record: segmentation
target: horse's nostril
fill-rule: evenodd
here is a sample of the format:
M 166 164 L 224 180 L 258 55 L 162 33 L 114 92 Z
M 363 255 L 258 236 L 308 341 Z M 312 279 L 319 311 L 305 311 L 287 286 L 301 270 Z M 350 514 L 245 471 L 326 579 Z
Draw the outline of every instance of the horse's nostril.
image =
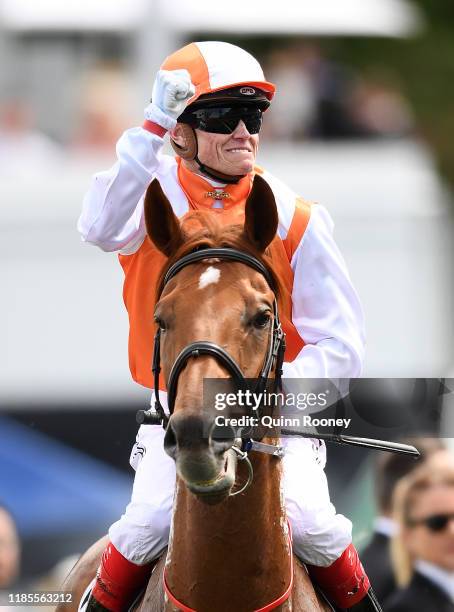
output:
M 164 448 L 166 453 L 175 460 L 180 452 L 211 452 L 218 456 L 221 455 L 232 446 L 235 438 L 235 433 L 232 427 L 228 426 L 218 426 L 210 415 L 203 415 L 185 414 L 182 412 L 173 414 L 169 421 L 164 440 Z
M 231 448 L 235 439 L 235 432 L 231 426 L 214 424 L 213 428 L 210 435 L 210 442 L 212 447 L 215 454 L 223 454 L 227 450 Z

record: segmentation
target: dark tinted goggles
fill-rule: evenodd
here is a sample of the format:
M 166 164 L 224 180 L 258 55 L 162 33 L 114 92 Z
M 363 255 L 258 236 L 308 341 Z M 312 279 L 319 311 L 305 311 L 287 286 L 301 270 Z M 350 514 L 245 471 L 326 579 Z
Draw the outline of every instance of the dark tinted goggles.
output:
M 427 517 L 423 519 L 415 520 L 410 519 L 408 522 L 410 526 L 423 525 L 431 531 L 434 532 L 440 532 L 446 529 L 450 521 L 454 520 L 454 514 L 438 514 Z
M 222 134 L 231 134 L 237 127 L 239 121 L 243 121 L 247 129 L 250 134 L 256 134 L 260 131 L 262 123 L 262 111 L 259 107 L 243 106 L 216 106 L 197 109 L 183 113 L 177 121 L 187 123 L 193 127 L 206 132 Z

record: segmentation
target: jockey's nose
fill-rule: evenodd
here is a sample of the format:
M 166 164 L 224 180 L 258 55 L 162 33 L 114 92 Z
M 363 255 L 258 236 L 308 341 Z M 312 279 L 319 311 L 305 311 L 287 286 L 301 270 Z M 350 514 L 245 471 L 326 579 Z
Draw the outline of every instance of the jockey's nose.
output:
M 184 409 L 172 415 L 169 422 L 164 439 L 164 448 L 167 454 L 175 459 L 178 451 L 187 451 L 202 452 L 211 451 L 217 456 L 221 455 L 232 446 L 235 438 L 233 429 L 229 427 L 223 427 L 222 430 L 217 427 L 213 416 L 208 414 L 185 414 Z
M 235 129 L 232 133 L 232 136 L 238 138 L 247 138 L 251 136 L 251 135 L 247 128 L 245 124 L 242 120 L 240 120 L 237 125 Z

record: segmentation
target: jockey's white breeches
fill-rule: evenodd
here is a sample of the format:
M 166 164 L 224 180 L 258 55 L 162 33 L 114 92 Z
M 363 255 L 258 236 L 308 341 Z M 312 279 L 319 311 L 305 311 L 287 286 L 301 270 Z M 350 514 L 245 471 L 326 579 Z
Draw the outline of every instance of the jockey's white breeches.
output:
M 351 542 L 351 522 L 341 514 L 337 514 L 330 500 L 327 481 L 324 469 L 326 461 L 326 448 L 322 441 L 304 438 L 283 438 L 282 442 L 286 451 L 283 461 L 283 489 L 287 515 L 292 527 L 294 552 L 303 561 L 312 565 L 327 566 L 334 562 Z M 109 531 L 110 539 L 116 548 L 129 560 L 140 565 L 145 564 L 156 558 L 168 544 L 176 476 L 175 462 L 164 451 L 164 431 L 161 426 L 141 425 L 129 460 L 136 471 L 131 501 L 119 521 L 113 524 Z

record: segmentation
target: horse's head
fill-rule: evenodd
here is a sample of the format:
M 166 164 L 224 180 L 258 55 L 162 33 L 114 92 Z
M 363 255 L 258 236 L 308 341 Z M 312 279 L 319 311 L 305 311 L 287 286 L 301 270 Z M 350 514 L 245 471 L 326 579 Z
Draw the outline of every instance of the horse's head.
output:
M 246 204 L 244 225 L 222 226 L 213 214 L 196 212 L 186 216 L 181 225 L 156 179 L 149 185 L 145 200 L 145 217 L 148 236 L 157 248 L 168 257 L 168 263 L 162 273 L 154 316 L 159 327 L 161 364 L 168 389 L 172 413 L 165 436 L 165 451 L 176 460 L 177 472 L 191 491 L 207 501 L 219 501 L 228 495 L 234 484 L 235 472 L 232 447 L 235 433 L 228 431 L 220 439 L 214 434 L 216 427 L 214 406 L 207 410 L 203 396 L 203 379 L 232 379 L 232 391 L 236 382 L 228 363 L 229 357 L 239 368 L 241 377 L 255 379 L 261 373 L 272 343 L 275 314 L 275 288 L 279 286 L 264 252 L 276 234 L 278 221 L 276 205 L 271 189 L 261 177 L 257 176 Z M 189 254 L 207 248 L 222 248 L 227 247 L 246 253 L 265 266 L 265 274 L 248 264 L 236 260 L 230 261 L 211 256 L 176 269 L 171 267 Z M 216 345 L 216 350 L 185 351 L 192 343 Z M 219 348 L 226 357 L 216 355 Z

